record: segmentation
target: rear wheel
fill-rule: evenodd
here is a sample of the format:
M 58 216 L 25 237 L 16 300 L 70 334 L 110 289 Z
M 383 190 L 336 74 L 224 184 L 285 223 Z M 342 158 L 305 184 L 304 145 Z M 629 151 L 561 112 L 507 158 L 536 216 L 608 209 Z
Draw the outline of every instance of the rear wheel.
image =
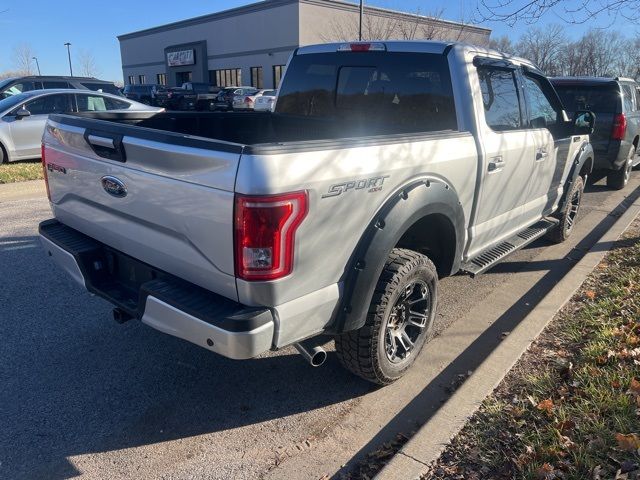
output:
M 571 234 L 579 213 L 584 187 L 584 179 L 579 176 L 573 183 L 570 190 L 567 194 L 567 200 L 562 208 L 557 215 L 560 221 L 557 226 L 548 232 L 547 238 L 555 243 L 563 243 Z
M 7 163 L 8 163 L 8 157 L 4 148 L 2 144 L 0 144 L 0 164 Z
M 607 177 L 607 186 L 614 189 L 619 190 L 624 188 L 627 184 L 630 178 L 630 175 L 633 168 L 633 161 L 635 157 L 636 147 L 632 146 L 629 152 L 626 162 L 622 168 L 616 171 L 609 173 Z
M 343 366 L 355 374 L 371 382 L 381 385 L 387 385 L 400 378 L 413 364 L 431 334 L 435 316 L 437 296 L 437 275 L 436 268 L 428 257 L 410 250 L 396 248 L 390 253 L 379 279 L 368 311 L 365 324 L 359 329 L 335 336 L 336 352 Z

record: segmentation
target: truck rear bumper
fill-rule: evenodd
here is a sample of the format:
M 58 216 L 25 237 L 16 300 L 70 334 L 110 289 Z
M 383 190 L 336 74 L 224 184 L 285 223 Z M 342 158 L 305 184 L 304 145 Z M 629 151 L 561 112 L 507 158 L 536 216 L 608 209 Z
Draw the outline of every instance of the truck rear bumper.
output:
M 48 220 L 40 224 L 40 237 L 46 252 L 75 280 L 89 291 L 106 299 L 128 315 L 160 331 L 183 339 L 232 359 L 245 359 L 254 357 L 272 347 L 274 335 L 274 318 L 270 309 L 262 307 L 247 307 L 145 264 L 97 241 L 55 220 Z

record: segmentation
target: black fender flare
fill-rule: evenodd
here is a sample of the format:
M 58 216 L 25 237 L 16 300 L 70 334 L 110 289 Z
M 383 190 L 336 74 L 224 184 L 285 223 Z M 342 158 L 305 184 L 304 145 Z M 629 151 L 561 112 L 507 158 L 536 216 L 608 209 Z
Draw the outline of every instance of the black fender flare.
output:
M 594 151 L 592 146 L 588 141 L 584 140 L 574 159 L 565 183 L 562 196 L 559 203 L 556 211 L 561 211 L 567 199 L 567 195 L 577 178 L 583 170 L 584 166 L 589 162 L 587 173 L 588 175 L 593 171 L 594 159 Z
M 456 242 L 454 259 L 450 274 L 458 271 L 464 246 L 465 236 L 465 216 L 457 193 L 444 179 L 423 177 L 419 179 L 414 179 L 394 192 L 378 211 L 360 239 L 347 265 L 343 279 L 343 293 L 330 333 L 341 333 L 362 327 L 378 280 L 388 256 L 405 232 L 416 222 L 427 215 L 441 214 L 450 220 L 455 231 Z

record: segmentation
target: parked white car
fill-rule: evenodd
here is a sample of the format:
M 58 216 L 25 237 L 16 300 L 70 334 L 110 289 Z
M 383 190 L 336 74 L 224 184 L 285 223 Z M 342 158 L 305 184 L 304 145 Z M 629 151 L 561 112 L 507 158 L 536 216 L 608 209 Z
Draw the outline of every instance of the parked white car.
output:
M 255 103 L 256 99 L 263 95 L 266 90 L 260 90 L 256 89 L 252 91 L 243 91 L 238 94 L 234 91 L 233 104 L 233 110 L 254 110 Z
M 255 99 L 254 106 L 254 111 L 273 111 L 275 103 L 277 92 L 276 90 L 265 90 L 262 94 Z
M 0 163 L 19 160 L 39 158 L 41 154 L 41 141 L 47 119 L 50 114 L 56 113 L 109 111 L 116 112 L 154 111 L 161 112 L 165 109 L 145 105 L 119 96 L 99 92 L 63 89 L 51 89 L 47 90 L 34 90 L 14 95 L 4 99 L 0 100 Z

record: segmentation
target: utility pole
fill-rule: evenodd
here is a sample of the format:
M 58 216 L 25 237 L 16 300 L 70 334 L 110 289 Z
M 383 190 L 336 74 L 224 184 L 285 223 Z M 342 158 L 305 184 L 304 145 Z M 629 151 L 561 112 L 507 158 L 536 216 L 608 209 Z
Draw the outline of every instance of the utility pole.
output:
M 32 57 L 35 61 L 37 68 L 39 77 L 40 75 L 41 77 L 41 73 L 37 57 L 33 56 L 35 57 Z
M 70 50 L 71 43 L 68 42 L 64 44 L 67 48 L 68 52 L 68 59 L 70 72 L 70 76 L 73 77 L 72 65 L 71 61 Z
M 364 0 L 360 0 L 359 17 L 359 41 L 362 41 L 362 33 L 363 21 L 364 3 L 363 5 Z

